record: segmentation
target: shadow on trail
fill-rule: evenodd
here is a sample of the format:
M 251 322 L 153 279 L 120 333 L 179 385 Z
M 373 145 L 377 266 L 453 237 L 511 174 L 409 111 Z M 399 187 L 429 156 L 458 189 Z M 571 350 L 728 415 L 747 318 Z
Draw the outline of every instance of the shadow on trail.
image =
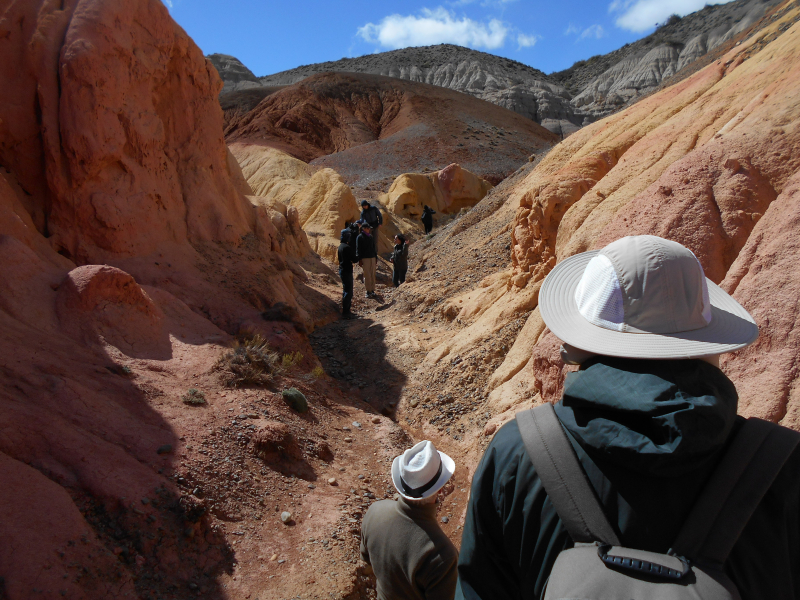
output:
M 317 330 L 308 338 L 326 373 L 339 381 L 342 389 L 352 397 L 363 399 L 377 412 L 393 418 L 407 377 L 387 359 L 388 349 L 385 329 L 383 325 L 369 318 L 361 317 L 350 320 L 339 320 Z

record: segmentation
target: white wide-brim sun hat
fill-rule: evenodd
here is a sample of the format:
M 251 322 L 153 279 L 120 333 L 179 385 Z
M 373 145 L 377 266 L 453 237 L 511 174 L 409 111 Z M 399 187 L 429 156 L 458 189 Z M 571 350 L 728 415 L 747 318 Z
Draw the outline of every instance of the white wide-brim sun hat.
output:
M 422 441 L 394 459 L 391 472 L 393 483 L 399 494 L 405 499 L 416 500 L 427 498 L 435 494 L 444 486 L 454 473 L 455 465 L 454 461 L 446 454 L 437 450 L 431 441 Z
M 697 358 L 731 352 L 746 347 L 758 338 L 758 327 L 749 313 L 733 298 L 704 276 L 701 265 L 692 252 L 677 243 L 654 236 L 633 236 L 618 240 L 599 251 L 589 251 L 565 259 L 556 265 L 543 282 L 539 295 L 539 305 L 542 318 L 553 334 L 567 344 L 592 353 L 626 358 L 657 359 Z

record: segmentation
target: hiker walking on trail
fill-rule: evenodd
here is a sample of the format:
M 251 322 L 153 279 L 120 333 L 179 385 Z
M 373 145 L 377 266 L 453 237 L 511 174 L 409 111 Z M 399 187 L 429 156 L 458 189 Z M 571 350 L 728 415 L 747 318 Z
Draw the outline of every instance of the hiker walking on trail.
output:
M 379 600 L 452 600 L 456 588 L 458 551 L 437 523 L 435 502 L 438 492 L 452 476 L 455 466 L 450 456 L 438 451 L 430 441 L 422 441 L 393 460 L 392 480 L 400 496 L 399 500 L 383 500 L 372 504 L 365 515 L 362 523 L 360 551 L 363 559 L 373 567 L 377 581 L 377 596 Z
M 364 276 L 364 281 L 367 297 L 374 297 L 377 255 L 375 239 L 371 232 L 371 228 L 369 223 L 362 223 L 361 232 L 358 236 L 356 242 L 356 258 L 362 267 Z
M 340 234 L 340 245 L 337 251 L 339 266 L 339 273 L 343 288 L 342 303 L 342 317 L 347 318 L 352 318 L 351 305 L 353 294 L 353 263 L 356 259 L 356 254 L 349 242 L 352 234 L 350 228 L 344 228 Z
M 408 267 L 408 246 L 405 237 L 399 234 L 394 237 L 395 246 L 390 260 L 393 264 L 393 286 L 398 288 L 401 283 L 404 283 Z
M 369 224 L 372 230 L 372 234 L 377 241 L 378 231 L 379 227 L 382 225 L 383 221 L 382 215 L 380 209 L 377 207 L 369 204 L 368 200 L 362 200 L 361 204 L 362 210 L 360 214 L 360 220 Z
M 425 205 L 422 213 L 421 220 L 424 226 L 426 235 L 432 231 L 433 224 L 432 215 L 437 213 L 429 207 L 429 206 Z
M 562 342 L 562 359 L 581 368 L 566 377 L 561 401 L 521 412 L 494 435 L 474 475 L 460 551 L 458 598 L 492 600 L 541 598 L 800 599 L 800 434 L 772 423 L 737 416 L 737 391 L 719 367 L 719 355 L 746 347 L 758 337 L 758 327 L 745 309 L 707 278 L 693 253 L 678 243 L 649 235 L 622 238 L 600 250 L 575 255 L 558 263 L 540 287 L 539 305 L 544 322 Z

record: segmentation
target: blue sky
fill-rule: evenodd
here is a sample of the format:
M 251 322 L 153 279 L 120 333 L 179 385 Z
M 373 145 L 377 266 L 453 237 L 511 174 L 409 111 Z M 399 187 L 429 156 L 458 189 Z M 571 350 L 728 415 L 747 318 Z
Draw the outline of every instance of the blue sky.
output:
M 517 60 L 548 73 L 568 68 L 576 61 L 612 51 L 653 31 L 655 25 L 674 13 L 684 15 L 700 9 L 707 3 L 722 3 L 708 0 L 489 0 L 415 0 L 388 2 L 369 0 L 306 0 L 299 2 L 267 0 L 164 0 L 175 20 L 189 33 L 205 54 L 224 53 L 236 56 L 257 75 L 266 75 L 302 65 L 412 46 L 453 43 Z

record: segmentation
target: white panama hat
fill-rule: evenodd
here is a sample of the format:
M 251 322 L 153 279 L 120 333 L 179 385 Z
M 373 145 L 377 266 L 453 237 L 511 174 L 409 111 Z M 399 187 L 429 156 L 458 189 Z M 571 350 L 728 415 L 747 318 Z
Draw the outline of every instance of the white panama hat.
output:
M 422 441 L 395 458 L 392 465 L 392 478 L 394 486 L 402 497 L 411 500 L 417 500 L 430 497 L 438 492 L 452 476 L 455 468 L 455 463 L 449 456 L 437 450 L 431 441 Z
M 610 244 L 601 250 L 582 253 L 568 258 L 556 265 L 543 282 L 539 295 L 539 305 L 543 321 L 559 339 L 579 349 L 607 356 L 650 359 L 696 358 L 738 350 L 752 343 L 758 336 L 758 328 L 750 314 L 734 299 L 704 276 L 702 267 L 693 253 L 679 243 L 650 235 L 625 237 Z

